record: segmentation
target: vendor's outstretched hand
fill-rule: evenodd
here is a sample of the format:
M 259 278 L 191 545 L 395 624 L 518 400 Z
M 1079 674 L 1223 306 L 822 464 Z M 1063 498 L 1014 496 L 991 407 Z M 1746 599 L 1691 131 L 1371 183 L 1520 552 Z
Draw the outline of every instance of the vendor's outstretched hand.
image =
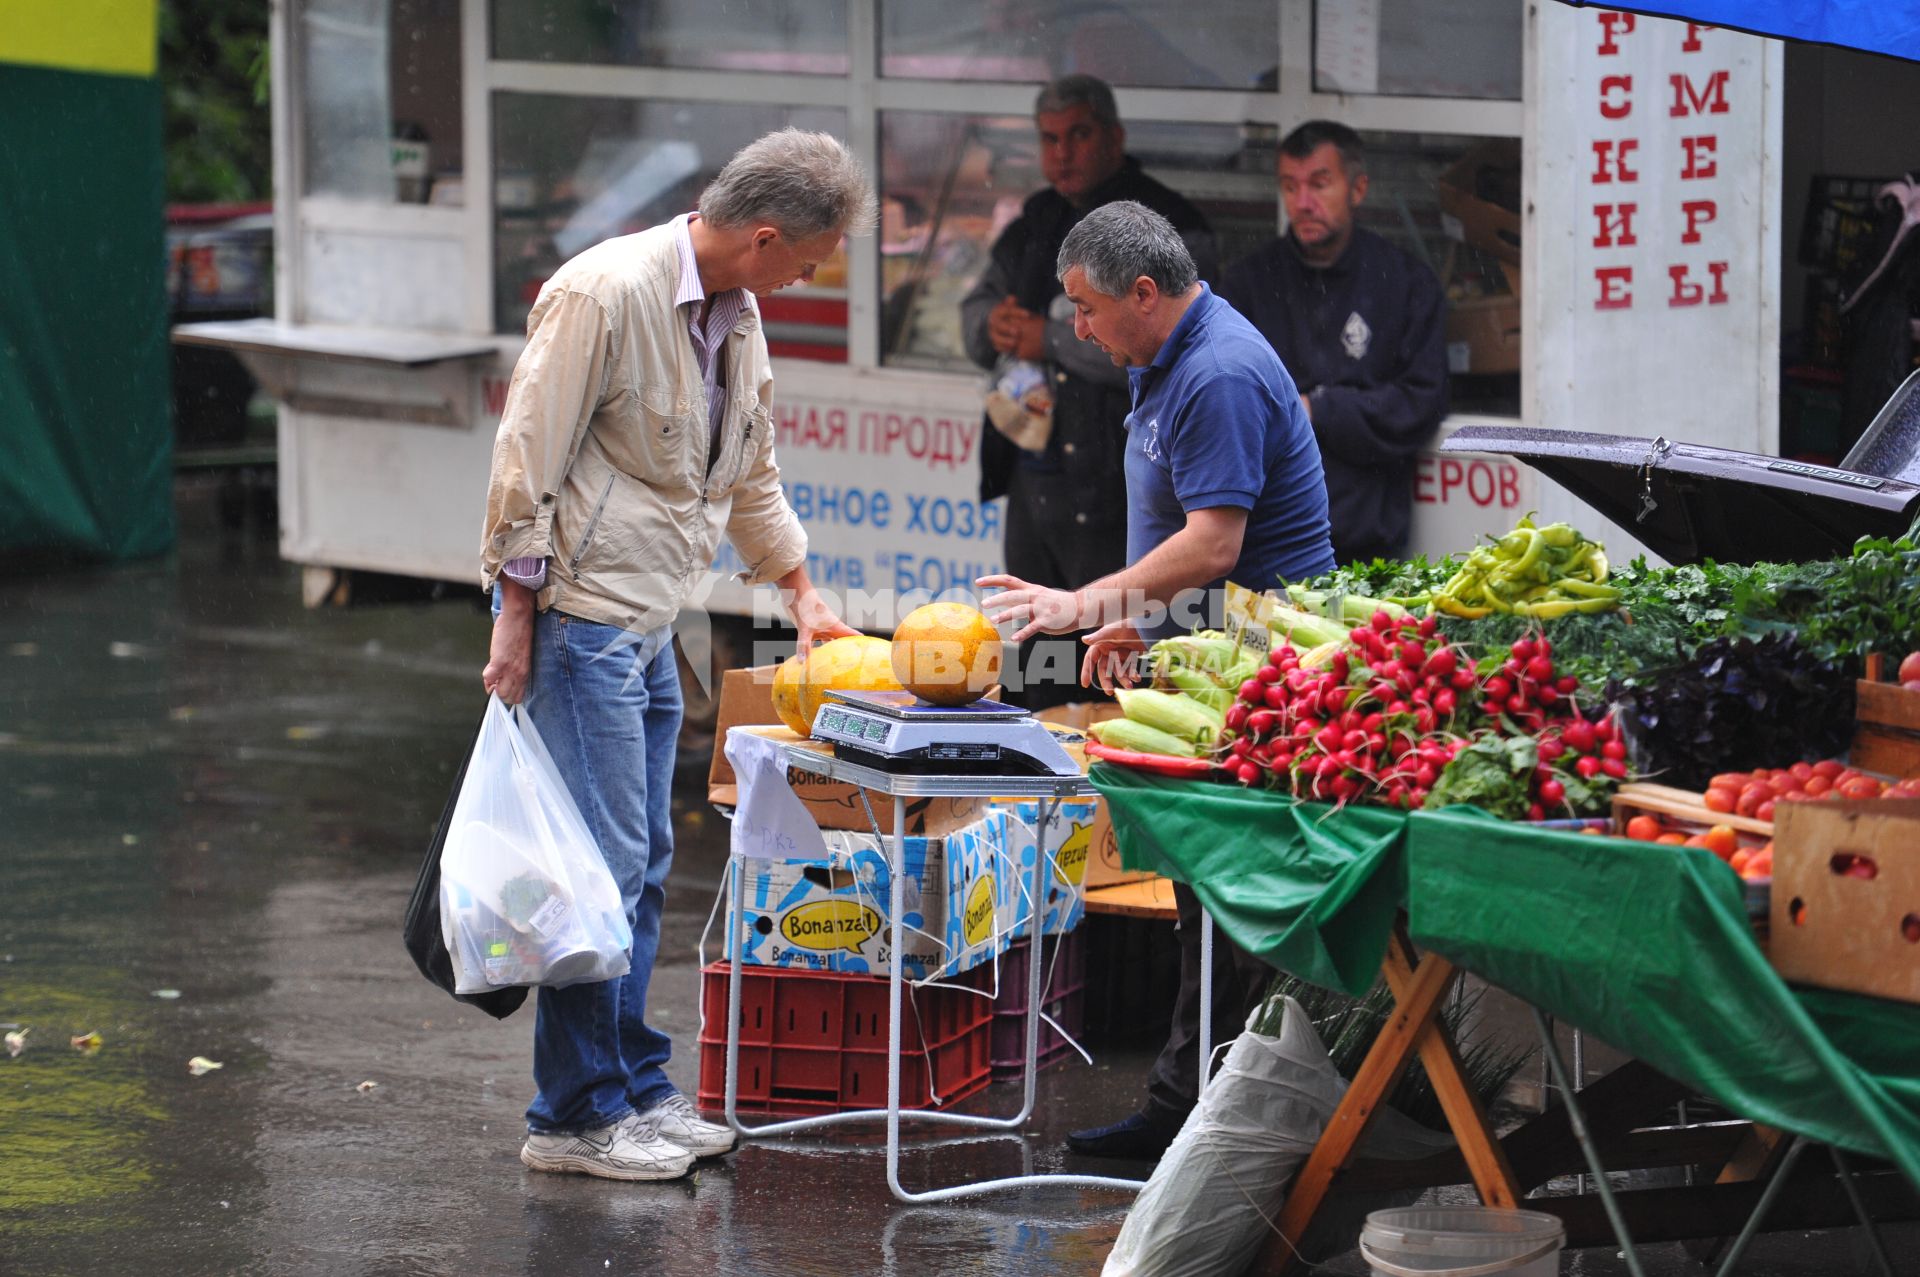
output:
M 1034 585 L 1011 575 L 986 575 L 975 580 L 976 588 L 989 592 L 981 599 L 981 610 L 995 626 L 1011 622 L 1022 627 L 1008 640 L 1017 643 L 1037 635 L 1069 633 L 1082 627 L 1083 600 L 1077 592 Z
M 1085 640 L 1089 647 L 1083 662 L 1080 681 L 1083 686 L 1097 685 L 1110 696 L 1117 686 L 1132 687 L 1138 680 L 1137 659 L 1149 646 L 1132 621 L 1123 619 L 1103 626 L 1089 634 Z

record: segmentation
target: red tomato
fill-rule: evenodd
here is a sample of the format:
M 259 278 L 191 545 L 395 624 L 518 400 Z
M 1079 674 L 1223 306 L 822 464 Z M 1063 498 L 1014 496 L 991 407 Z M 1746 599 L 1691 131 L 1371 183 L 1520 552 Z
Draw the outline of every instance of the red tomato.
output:
M 1805 782 L 1814 774 L 1812 764 L 1805 761 L 1793 763 L 1789 770 L 1792 777 L 1802 782 L 1803 787 Z
M 1754 818 L 1764 822 L 1771 822 L 1774 818 L 1775 809 L 1777 800 L 1768 800 L 1759 804 L 1754 812 Z
M 1766 782 L 1776 797 L 1804 788 L 1789 772 L 1777 772 Z
M 1810 796 L 1818 798 L 1827 794 L 1833 788 L 1833 781 L 1827 776 L 1817 772 L 1805 783 L 1804 792 Z
M 1915 651 L 1908 654 L 1901 662 L 1898 672 L 1898 678 L 1903 684 L 1915 681 L 1920 681 L 1920 651 Z
M 1870 777 L 1855 775 L 1841 784 L 1839 792 L 1843 798 L 1856 799 L 1880 798 L 1883 788 L 1882 783 Z
M 1703 799 L 1703 804 L 1708 810 L 1718 813 L 1734 812 L 1738 799 L 1738 790 L 1716 784 L 1706 790 Z M 1716 781 L 1724 778 L 1716 776 Z
M 1845 768 L 1838 760 L 1829 759 L 1816 762 L 1812 766 L 1815 775 L 1826 778 L 1830 781 L 1839 776 Z
M 1748 772 L 1728 772 L 1713 776 L 1709 782 L 1709 787 L 1722 787 L 1731 789 L 1737 792 L 1745 787 L 1754 777 Z

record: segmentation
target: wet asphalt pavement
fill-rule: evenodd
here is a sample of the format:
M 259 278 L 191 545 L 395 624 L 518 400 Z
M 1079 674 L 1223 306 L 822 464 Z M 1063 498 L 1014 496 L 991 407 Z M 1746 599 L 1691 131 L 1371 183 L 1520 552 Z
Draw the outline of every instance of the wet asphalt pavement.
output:
M 488 622 L 471 591 L 309 612 L 269 533 L 224 528 L 207 487 L 182 487 L 180 549 L 165 561 L 0 581 L 0 1023 L 27 1031 L 25 1051 L 0 1061 L 0 1272 L 34 1274 L 932 1274 L 1097 1274 L 1127 1206 L 1116 1193 L 1040 1190 L 936 1208 L 906 1208 L 889 1197 L 878 1130 L 750 1146 L 676 1184 L 636 1185 L 527 1173 L 516 1159 L 530 1087 L 532 1011 L 499 1023 L 451 1001 L 418 977 L 399 942 L 399 921 L 448 783 L 477 718 Z M 902 1175 L 909 1188 L 1043 1170 L 1144 1174 L 1144 1169 L 1066 1156 L 1064 1131 L 1119 1116 L 1136 1104 L 1151 1049 L 1136 1046 L 1049 1068 L 1027 1137 L 948 1141 L 907 1154 Z M 689 1095 L 697 1088 L 698 943 L 724 866 L 725 825 L 704 805 L 705 756 L 685 759 L 675 799 L 679 840 L 651 1006 L 677 1046 L 668 1072 Z M 1849 1242 L 1763 1237 L 1751 1273 L 1853 1272 Z M 1018 1088 L 998 1085 L 967 1103 L 973 1111 L 1012 1113 Z M 1566 1272 L 1624 1272 L 1608 1251 L 1568 1257 Z M 1649 1272 L 1700 1272 L 1667 1246 Z M 68 1043 L 93 1031 L 103 1043 L 88 1055 Z M 196 1055 L 223 1066 L 193 1077 Z M 1364 1272 L 1351 1254 L 1328 1270 Z

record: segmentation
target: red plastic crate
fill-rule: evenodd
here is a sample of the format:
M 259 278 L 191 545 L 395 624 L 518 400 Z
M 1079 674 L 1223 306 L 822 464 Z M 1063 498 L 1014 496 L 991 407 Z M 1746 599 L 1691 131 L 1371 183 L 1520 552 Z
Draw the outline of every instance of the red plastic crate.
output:
M 882 977 L 749 965 L 743 969 L 737 1107 L 742 1112 L 810 1114 L 885 1107 L 887 1098 L 888 981 Z M 993 1004 L 987 997 L 959 989 L 909 986 L 904 992 L 901 1049 L 901 1104 L 903 1109 L 947 1108 L 984 1088 L 991 1076 L 988 1055 Z M 697 1099 L 701 1108 L 715 1112 L 724 1109 L 729 964 L 715 963 L 703 968 L 702 994 L 704 1014 Z M 976 972 L 955 981 L 978 986 Z
M 1029 941 L 1024 939 L 1014 942 L 1000 960 L 999 996 L 993 1005 L 989 1061 L 993 1081 L 1019 1078 L 1024 1073 Z M 1078 930 L 1063 935 L 1044 937 L 1041 1010 L 1077 1041 L 1083 1040 L 1085 1015 L 1085 946 Z M 1041 1025 L 1036 1068 L 1044 1066 L 1070 1050 L 1065 1037 L 1044 1021 Z M 980 970 L 990 982 L 992 969 L 984 966 Z M 1056 961 L 1055 946 L 1061 946 Z

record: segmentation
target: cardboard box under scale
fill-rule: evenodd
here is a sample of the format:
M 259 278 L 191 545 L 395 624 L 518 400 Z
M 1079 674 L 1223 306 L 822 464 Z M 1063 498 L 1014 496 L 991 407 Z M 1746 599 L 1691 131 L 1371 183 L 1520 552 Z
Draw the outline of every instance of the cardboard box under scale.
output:
M 1097 798 L 1070 799 L 1055 804 L 1048 822 L 1047 843 L 1051 855 L 1042 857 L 1042 935 L 1057 936 L 1072 931 L 1084 917 L 1084 885 L 1089 865 L 1089 853 L 1097 825 L 1103 824 L 1104 806 Z M 1030 879 L 1036 855 L 1039 803 L 1035 800 L 996 800 L 995 808 L 1008 816 L 1008 835 L 1002 851 L 999 875 L 1004 923 L 1011 938 L 1029 937 L 1034 909 Z
M 1126 869 L 1122 863 L 1116 837 L 1103 798 L 1095 798 L 1096 809 L 1085 842 L 1085 871 L 1080 885 L 1087 890 L 1124 883 L 1150 879 L 1156 876 L 1152 871 Z M 1068 704 L 1036 712 L 1036 717 L 1042 721 L 1070 727 L 1083 733 L 1094 723 L 1121 716 L 1120 707 L 1111 701 Z
M 891 958 L 891 871 L 880 841 L 867 833 L 827 829 L 825 858 L 748 859 L 741 865 L 745 963 L 847 973 L 886 974 Z M 902 970 L 911 979 L 969 970 L 1001 952 L 1008 942 L 1008 917 L 999 874 L 1009 840 L 1007 813 L 993 809 L 966 827 L 940 835 L 906 837 L 903 856 L 905 934 Z M 733 945 L 729 935 L 723 955 L 731 961 Z

